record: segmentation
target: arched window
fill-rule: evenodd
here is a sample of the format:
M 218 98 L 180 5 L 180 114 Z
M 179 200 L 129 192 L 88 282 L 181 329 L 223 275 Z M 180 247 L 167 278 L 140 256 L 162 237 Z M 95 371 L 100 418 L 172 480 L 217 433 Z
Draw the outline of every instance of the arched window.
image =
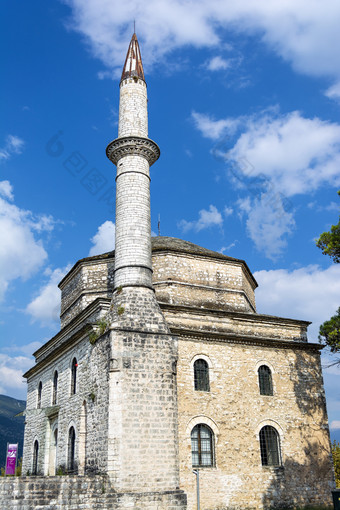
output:
M 52 405 L 53 405 L 57 404 L 57 400 L 58 382 L 58 372 L 56 371 L 54 372 L 53 385 L 53 392 Z
M 68 471 L 72 473 L 75 469 L 75 432 L 74 427 L 69 428 L 68 447 Z
M 193 429 L 191 433 L 192 463 L 193 467 L 210 467 L 214 465 L 213 438 L 213 433 L 211 429 L 207 426 L 203 424 L 197 424 Z
M 37 408 L 40 409 L 41 407 L 42 391 L 42 383 L 40 380 L 38 387 L 38 391 L 37 404 Z
M 78 366 L 76 358 L 73 358 L 72 362 L 71 377 L 71 394 L 75 394 L 76 393 L 77 385 L 77 368 Z
M 267 466 L 279 466 L 282 464 L 281 457 L 280 444 L 280 440 L 279 435 L 275 428 L 267 425 L 263 427 L 260 431 L 259 435 L 260 443 L 261 457 L 262 465 Z
M 200 391 L 210 391 L 209 380 L 209 368 L 208 364 L 205 360 L 200 358 L 195 361 L 194 366 L 194 384 L 195 390 Z
M 38 459 L 39 445 L 38 440 L 35 440 L 34 444 L 33 455 L 33 460 L 32 473 L 33 475 L 37 475 L 38 471 Z
M 273 391 L 272 376 L 271 371 L 269 367 L 265 365 L 263 365 L 259 367 L 258 372 L 259 382 L 260 394 L 262 395 L 266 395 L 270 396 L 273 395 Z

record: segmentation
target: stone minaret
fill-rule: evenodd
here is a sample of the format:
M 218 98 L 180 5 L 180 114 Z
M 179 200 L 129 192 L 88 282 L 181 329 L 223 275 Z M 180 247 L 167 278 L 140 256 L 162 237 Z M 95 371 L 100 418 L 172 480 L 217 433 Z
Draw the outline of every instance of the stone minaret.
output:
M 130 43 L 120 83 L 120 97 L 118 138 L 107 146 L 107 156 L 117 166 L 116 189 L 116 228 L 114 289 L 111 307 L 110 328 L 111 347 L 109 380 L 110 390 L 108 442 L 108 471 L 116 490 L 162 494 L 164 505 L 156 508 L 172 508 L 167 493 L 177 500 L 178 509 L 186 508 L 184 494 L 179 490 L 178 442 L 177 433 L 177 390 L 176 383 L 177 339 L 170 332 L 156 299 L 152 284 L 150 206 L 150 183 L 149 168 L 160 156 L 158 145 L 148 138 L 147 91 L 139 46 L 135 33 Z
M 148 138 L 147 91 L 138 41 L 135 33 L 130 43 L 124 66 L 120 84 L 120 97 L 118 138 L 109 144 L 107 148 L 107 156 L 117 166 L 116 189 L 116 230 L 115 253 L 115 278 L 114 285 L 115 289 L 128 286 L 140 286 L 152 288 L 151 245 L 150 200 L 150 184 L 149 167 L 158 159 L 160 152 L 157 144 Z

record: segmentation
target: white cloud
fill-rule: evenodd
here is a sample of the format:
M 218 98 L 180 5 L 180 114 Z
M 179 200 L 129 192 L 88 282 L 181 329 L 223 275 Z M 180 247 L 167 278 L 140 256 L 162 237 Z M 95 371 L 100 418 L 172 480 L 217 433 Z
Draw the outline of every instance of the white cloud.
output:
M 245 122 L 245 130 L 239 137 L 233 148 L 229 151 L 228 156 L 234 163 L 244 158 L 251 163 L 251 168 L 244 169 L 240 164 L 238 170 L 248 177 L 268 177 L 284 195 L 289 196 L 300 193 L 310 192 L 325 183 L 336 185 L 340 184 L 340 125 L 335 123 L 327 122 L 317 118 L 310 119 L 302 117 L 299 112 L 293 112 L 286 115 L 276 116 L 272 114 L 265 114 L 258 118 L 248 118 Z
M 278 258 L 287 244 L 287 236 L 292 232 L 295 227 L 295 222 L 292 213 L 286 212 L 283 205 L 280 194 L 267 192 L 261 193 L 260 198 L 249 199 L 251 198 L 239 199 L 237 203 L 241 214 L 246 213 L 247 217 L 246 223 L 247 229 L 247 233 L 254 243 L 257 249 L 265 254 L 270 259 L 275 260 Z
M 304 118 L 298 111 L 281 116 L 275 107 L 257 116 L 215 120 L 207 115 L 193 112 L 192 117 L 197 127 L 205 137 L 221 140 L 212 151 L 214 155 L 227 163 L 230 174 L 230 180 L 235 187 L 253 192 L 253 198 L 249 196 L 238 201 L 239 213 L 248 215 L 247 222 L 247 231 L 257 248 L 265 253 L 267 257 L 274 259 L 281 254 L 286 245 L 286 236 L 291 233 L 295 226 L 294 213 L 286 210 L 292 207 L 288 197 L 298 194 L 306 194 L 326 183 L 335 186 L 340 185 L 340 124 L 323 121 L 318 118 L 310 119 Z M 244 131 L 237 134 L 236 142 L 233 141 L 236 130 Z M 308 207 L 315 207 L 315 203 L 310 203 Z M 228 145 L 232 147 L 229 151 Z
M 37 341 L 33 341 L 28 344 L 21 345 L 21 346 L 15 344 L 9 343 L 11 344 L 2 347 L 3 354 L 4 353 L 12 353 L 17 352 L 22 353 L 29 356 L 39 348 L 42 346 L 42 342 Z
M 91 239 L 93 245 L 90 249 L 89 256 L 93 256 L 114 250 L 115 242 L 115 224 L 111 221 L 106 221 L 101 225 L 100 225 L 97 232 Z
M 208 114 L 204 114 L 193 111 L 191 114 L 191 117 L 193 121 L 195 126 L 201 133 L 204 137 L 209 139 L 216 140 L 221 137 L 221 135 L 227 132 L 231 135 L 235 132 L 240 123 L 240 119 L 232 119 L 232 118 L 216 120 Z
M 340 429 L 340 420 L 333 420 L 330 424 L 330 428 L 333 429 Z
M 6 199 L 13 201 L 14 199 L 13 191 L 13 187 L 12 186 L 8 180 L 4 180 L 6 181 L 0 181 L 0 195 Z
M 233 208 L 226 206 L 225 205 L 224 211 L 224 215 L 227 217 L 233 214 Z
M 275 107 L 257 116 L 221 119 L 216 120 L 208 115 L 195 112 L 191 113 L 195 126 L 204 136 L 213 140 L 223 139 L 212 151 L 215 156 L 227 161 L 232 168 L 233 173 L 246 178 L 259 178 L 270 179 L 274 186 L 287 196 L 306 193 L 316 189 L 326 183 L 336 186 L 340 185 L 340 124 L 324 121 L 316 117 L 312 119 L 303 117 L 300 112 L 296 111 L 280 116 Z M 237 129 L 242 132 L 238 134 L 236 142 L 231 139 Z
M 331 201 L 329 204 L 325 205 L 319 205 L 316 201 L 312 201 L 307 204 L 307 206 L 309 209 L 313 209 L 315 211 L 320 212 L 324 211 L 339 212 L 339 207 L 340 207 L 338 203 Z
M 340 101 L 340 81 L 327 89 L 325 93 L 326 96 L 337 101 Z
M 58 284 L 65 275 L 71 268 L 69 264 L 66 268 L 58 268 L 52 271 L 46 271 L 45 274 L 48 274 L 49 278 L 46 284 L 41 287 L 38 294 L 28 305 L 25 311 L 32 317 L 33 321 L 38 320 L 44 326 L 51 326 L 55 325 L 55 322 L 59 320 L 60 310 L 60 303 L 61 295 Z
M 263 313 L 292 318 L 312 321 L 313 325 L 309 327 L 311 341 L 318 342 L 319 325 L 335 314 L 340 302 L 340 264 L 323 269 L 316 265 L 312 265 L 290 271 L 286 269 L 256 271 L 254 275 L 259 285 L 256 294 L 257 309 L 259 313 Z
M 215 56 L 205 63 L 205 67 L 209 70 L 211 71 L 215 71 L 224 70 L 231 66 L 230 61 L 225 59 L 220 56 Z
M 235 241 L 230 244 L 227 246 L 225 246 L 221 247 L 220 252 L 220 253 L 224 254 L 227 250 L 228 251 L 234 247 L 235 247 L 238 242 L 236 239 Z
M 16 398 L 26 398 L 26 386 L 25 381 L 21 375 L 30 368 L 33 364 L 32 358 L 23 356 L 18 356 L 12 357 L 8 355 L 0 353 L 0 393 L 10 395 Z
M 14 135 L 7 135 L 4 147 L 0 148 L 0 161 L 9 159 L 13 154 L 19 154 L 23 151 L 24 141 L 18 137 Z
M 12 188 L 8 181 L 2 181 L 0 188 L 3 198 L 0 197 L 0 235 L 1 239 L 0 248 L 0 300 L 2 300 L 10 282 L 15 279 L 20 278 L 24 280 L 32 276 L 45 262 L 47 258 L 47 253 L 43 245 L 42 240 L 36 238 L 35 232 L 42 233 L 53 229 L 54 222 L 51 216 L 35 215 L 32 212 L 21 209 L 9 201 L 13 201 L 13 197 Z
M 42 343 L 38 341 L 33 341 L 35 342 L 31 342 L 28 344 L 18 347 L 18 350 L 22 352 L 27 355 L 31 355 L 42 346 Z
M 190 221 L 182 220 L 178 223 L 178 227 L 184 232 L 191 230 L 198 232 L 204 229 L 214 226 L 222 226 L 223 222 L 222 216 L 215 206 L 210 205 L 208 211 L 204 209 L 199 211 L 199 219 L 195 221 Z
M 147 2 L 136 0 L 123 4 L 117 0 L 108 1 L 104 0 L 65 0 L 72 9 L 72 18 L 70 25 L 83 35 L 93 54 L 104 62 L 109 68 L 116 67 L 120 69 L 132 31 L 131 19 L 138 19 L 137 33 L 142 43 L 143 56 L 148 63 L 163 61 L 165 56 L 175 49 L 190 45 L 194 47 L 222 47 L 225 42 L 221 39 L 223 33 L 227 35 L 232 31 L 247 35 L 255 35 L 261 39 L 268 48 L 291 64 L 295 70 L 313 76 L 322 76 L 333 79 L 336 84 L 340 80 L 340 62 L 338 56 L 338 49 L 340 45 L 340 32 L 338 28 L 338 21 L 340 14 L 340 3 L 336 0 L 308 0 L 276 2 L 245 0 L 220 2 L 201 0 L 191 0 L 184 2 L 180 0 L 151 0 Z

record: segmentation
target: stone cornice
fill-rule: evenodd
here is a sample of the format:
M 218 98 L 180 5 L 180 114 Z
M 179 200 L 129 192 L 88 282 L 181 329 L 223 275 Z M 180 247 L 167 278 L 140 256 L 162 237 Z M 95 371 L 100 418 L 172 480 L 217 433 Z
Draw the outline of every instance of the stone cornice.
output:
M 217 333 L 209 331 L 192 330 L 176 327 L 170 327 L 171 333 L 179 338 L 186 340 L 227 343 L 234 344 L 238 344 L 246 346 L 250 346 L 275 347 L 285 349 L 310 350 L 318 352 L 325 347 L 319 344 L 298 341 L 286 340 L 269 337 L 257 337 L 253 336 L 221 333 Z
M 130 155 L 136 155 L 144 157 L 148 162 L 150 166 L 160 157 L 160 150 L 157 144 L 150 139 L 136 136 L 125 137 L 117 138 L 108 145 L 106 149 L 106 156 L 116 165 L 122 157 Z
M 212 291 L 222 293 L 230 293 L 239 294 L 243 296 L 246 300 L 253 312 L 256 313 L 256 310 L 248 297 L 246 293 L 243 289 L 234 289 L 223 287 L 217 287 L 206 285 L 189 283 L 187 282 L 183 282 L 175 280 L 166 280 L 162 281 L 157 281 L 153 282 L 153 286 L 155 287 L 163 285 L 165 287 L 172 285 L 177 286 L 175 285 L 197 289 Z
M 174 305 L 158 301 L 163 311 L 176 312 L 176 313 L 181 312 L 192 314 L 205 316 L 210 315 L 220 317 L 226 317 L 233 319 L 254 322 L 266 322 L 289 325 L 289 324 L 302 326 L 306 327 L 311 324 L 311 322 L 302 320 L 286 318 L 262 314 L 230 311 L 226 311 L 218 309 L 199 308 L 190 306 L 180 305 Z

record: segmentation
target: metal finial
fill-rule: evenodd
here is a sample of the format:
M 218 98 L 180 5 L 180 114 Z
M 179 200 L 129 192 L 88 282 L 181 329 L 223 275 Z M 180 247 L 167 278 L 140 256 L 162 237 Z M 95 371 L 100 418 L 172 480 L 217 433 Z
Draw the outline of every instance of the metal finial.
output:
M 135 19 L 134 22 L 134 33 L 136 33 L 135 30 Z

